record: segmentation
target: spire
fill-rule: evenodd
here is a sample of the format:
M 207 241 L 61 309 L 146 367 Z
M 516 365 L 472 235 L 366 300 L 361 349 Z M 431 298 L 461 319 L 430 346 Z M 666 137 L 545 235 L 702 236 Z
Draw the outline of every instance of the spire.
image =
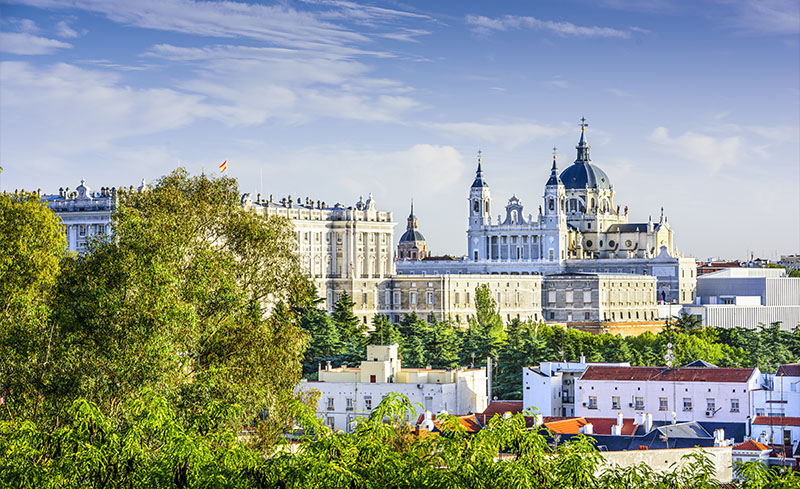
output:
M 551 170 L 551 175 L 549 179 L 546 184 L 548 186 L 554 185 L 558 185 L 562 183 L 558 175 L 557 160 L 557 149 L 555 146 L 553 149 L 553 162 Z
M 412 197 L 411 202 L 410 210 L 409 219 L 415 219 L 414 210 L 414 202 Z
M 586 121 L 585 117 L 582 117 L 580 127 L 581 125 L 581 132 L 580 139 L 576 148 L 578 150 L 577 157 L 575 163 L 584 163 L 590 161 L 589 152 L 590 146 L 586 140 L 585 131 L 586 127 L 588 127 L 588 123 L 584 122 Z
M 478 150 L 477 160 L 478 164 L 477 166 L 476 177 L 472 185 L 472 188 L 488 187 L 488 184 L 483 180 L 484 176 L 481 165 L 482 161 L 482 151 Z

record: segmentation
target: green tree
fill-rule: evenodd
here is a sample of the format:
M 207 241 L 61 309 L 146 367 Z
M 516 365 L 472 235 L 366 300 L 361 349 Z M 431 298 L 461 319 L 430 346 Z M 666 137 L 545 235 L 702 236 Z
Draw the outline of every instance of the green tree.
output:
M 322 307 L 324 300 L 317 297 L 315 288 L 310 295 L 314 298 L 306 304 L 300 315 L 300 325 L 308 334 L 310 340 L 306 349 L 303 364 L 303 371 L 305 375 L 316 373 L 319 363 L 330 361 L 341 361 L 340 357 L 344 352 L 342 343 L 337 325 Z
M 53 291 L 60 273 L 60 264 L 66 252 L 66 241 L 60 221 L 39 199 L 36 193 L 18 192 L 14 194 L 3 193 L 0 197 L 0 221 L 2 228 L 0 235 L 0 359 L 0 384 L 9 403 L 0 411 L 0 418 L 5 415 L 35 417 L 40 411 L 40 404 L 46 401 L 58 379 L 61 366 L 53 360 L 54 324 L 50 319 Z
M 428 353 L 426 347 L 430 331 L 430 327 L 426 321 L 418 317 L 416 313 L 412 312 L 404 317 L 400 323 L 398 329 L 403 339 L 400 345 L 401 361 L 403 367 L 425 367 L 428 363 Z
M 365 358 L 365 347 L 368 339 L 365 335 L 367 327 L 354 315 L 353 310 L 355 305 L 348 293 L 344 291 L 334 305 L 334 309 L 331 315 L 331 319 L 339 332 L 343 347 L 341 361 L 346 364 L 351 365 L 357 364 Z
M 372 345 L 383 345 L 400 344 L 402 340 L 401 334 L 398 329 L 389 320 L 387 316 L 380 314 L 376 314 L 372 319 L 373 329 L 369 332 L 368 337 L 367 344 Z
M 459 366 L 460 339 L 456 332 L 454 327 L 448 322 L 439 322 L 434 319 L 429 325 L 425 344 L 427 363 L 434 368 L 454 368 Z
M 295 237 L 290 221 L 280 217 L 265 218 L 242 208 L 235 180 L 227 178 L 192 177 L 180 169 L 159 180 L 147 191 L 122 194 L 114 219 L 114 240 L 93 242 L 87 254 L 68 261 L 63 268 L 55 302 L 59 361 L 68 366 L 73 389 L 59 403 L 68 408 L 70 397 L 84 396 L 113 418 L 127 399 L 148 388 L 174 403 L 183 418 L 192 419 L 211 401 L 242 406 L 241 418 L 229 420 L 235 426 L 264 409 L 275 411 L 275 404 L 292 393 L 301 371 L 300 362 L 307 338 L 299 324 L 299 312 L 312 290 L 300 272 L 295 253 Z

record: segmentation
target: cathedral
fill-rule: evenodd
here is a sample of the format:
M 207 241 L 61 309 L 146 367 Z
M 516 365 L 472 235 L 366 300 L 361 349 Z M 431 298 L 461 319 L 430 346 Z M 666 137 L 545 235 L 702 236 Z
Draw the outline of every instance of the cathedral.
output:
M 508 273 L 521 275 L 572 272 L 611 273 L 633 273 L 641 275 L 656 275 L 659 279 L 659 301 L 688 303 L 694 299 L 695 267 L 694 260 L 680 257 L 674 243 L 673 232 L 662 210 L 659 220 L 635 223 L 629 222 L 627 205 L 621 209 L 614 199 L 614 188 L 608 175 L 592 162 L 586 133 L 588 124 L 582 119 L 576 159 L 560 172 L 555 153 L 537 214 L 526 213 L 522 202 L 515 194 L 510 198 L 502 213 L 493 218 L 491 213 L 492 199 L 489 185 L 479 154 L 475 178 L 469 190 L 469 220 L 467 230 L 467 255 L 457 260 L 439 261 L 433 260 L 397 262 L 397 272 L 401 274 L 437 273 L 474 274 Z

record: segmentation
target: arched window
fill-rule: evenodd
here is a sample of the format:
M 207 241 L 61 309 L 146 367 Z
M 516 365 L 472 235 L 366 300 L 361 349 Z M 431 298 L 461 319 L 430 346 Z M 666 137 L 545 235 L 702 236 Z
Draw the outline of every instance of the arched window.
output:
M 473 211 L 474 213 L 478 213 L 479 212 L 480 204 L 478 200 L 474 200 L 476 201 L 473 201 Z
M 549 200 L 549 210 L 552 211 L 554 210 L 555 206 L 554 200 L 552 198 L 550 199 Z

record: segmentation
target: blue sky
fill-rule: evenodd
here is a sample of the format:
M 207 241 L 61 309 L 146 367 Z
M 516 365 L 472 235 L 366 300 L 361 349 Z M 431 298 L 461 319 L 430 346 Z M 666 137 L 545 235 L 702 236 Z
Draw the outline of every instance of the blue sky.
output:
M 496 216 L 515 193 L 535 215 L 550 168 L 552 147 L 557 146 L 562 167 L 574 160 L 579 118 L 586 116 L 593 161 L 607 172 L 615 187 L 617 204 L 629 207 L 632 221 L 645 221 L 664 209 L 686 256 L 744 258 L 749 252 L 768 257 L 800 250 L 800 5 L 794 0 L 627 1 L 623 0 L 376 2 L 313 0 L 298 2 L 199 2 L 186 0 L 24 0 L 0 2 L 0 190 L 40 188 L 49 194 L 85 178 L 90 187 L 137 185 L 142 178 L 153 180 L 180 165 L 194 172 L 213 172 L 224 159 L 243 192 L 298 196 L 351 204 L 372 191 L 379 207 L 394 212 L 400 236 L 412 197 L 422 230 L 435 254 L 464 254 L 468 189 L 474 175 L 476 151 L 482 150 Z

